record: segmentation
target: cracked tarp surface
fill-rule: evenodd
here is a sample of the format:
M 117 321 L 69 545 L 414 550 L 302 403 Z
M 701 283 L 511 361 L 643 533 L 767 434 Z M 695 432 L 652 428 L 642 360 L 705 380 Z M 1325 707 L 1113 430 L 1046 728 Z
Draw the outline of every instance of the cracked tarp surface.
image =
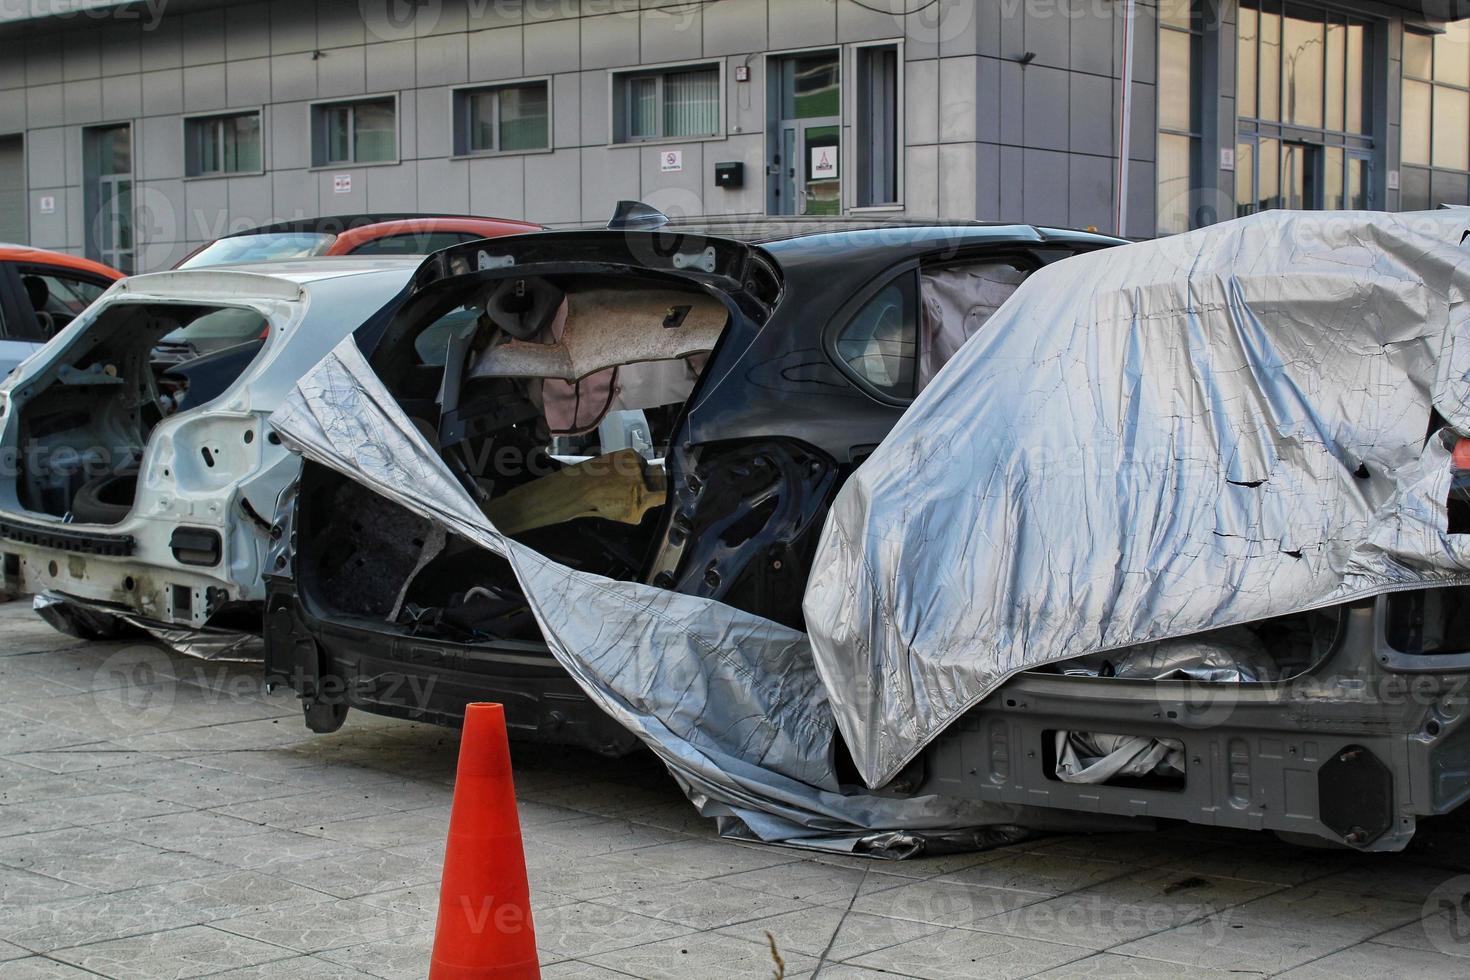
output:
M 980 847 L 1023 839 L 1030 831 L 1106 829 L 1137 825 L 1121 819 L 931 796 L 895 798 L 839 784 L 835 764 L 833 716 L 804 634 L 716 602 L 637 583 L 618 582 L 561 565 L 499 533 L 395 402 L 349 338 L 304 378 L 270 421 L 287 445 L 314 461 L 339 471 L 450 532 L 508 559 L 553 654 L 602 709 L 636 734 L 661 757 L 694 804 L 729 836 L 900 856 L 936 846 Z
M 1413 214 L 1272 212 L 1166 239 L 1072 258 L 1034 273 L 940 373 L 841 491 L 827 520 L 803 606 L 818 669 L 841 731 L 866 782 L 882 786 L 938 734 L 1018 669 L 1325 606 L 1400 588 L 1470 582 L 1466 536 L 1446 533 L 1451 455 L 1431 423 L 1433 410 L 1458 433 L 1470 434 L 1470 253 L 1458 246 L 1467 221 L 1462 211 Z

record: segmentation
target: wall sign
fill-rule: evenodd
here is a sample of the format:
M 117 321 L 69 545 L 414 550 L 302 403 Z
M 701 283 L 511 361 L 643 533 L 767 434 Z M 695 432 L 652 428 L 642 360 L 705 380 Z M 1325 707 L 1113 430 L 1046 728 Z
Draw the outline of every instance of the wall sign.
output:
M 839 179 L 838 145 L 816 145 L 808 147 L 809 181 Z
M 38 198 L 38 208 L 40 213 L 45 214 L 53 214 L 56 210 L 56 198 L 51 195 L 45 195 Z
M 1387 188 L 1391 190 L 1399 189 L 1400 185 L 1400 172 L 1397 170 L 1389 170 L 1387 173 Z
M 673 173 L 682 172 L 683 168 L 682 150 L 668 150 L 660 152 L 660 168 L 662 173 Z
M 352 188 L 352 174 L 336 174 L 333 178 L 333 192 L 336 194 L 346 194 L 351 192 Z

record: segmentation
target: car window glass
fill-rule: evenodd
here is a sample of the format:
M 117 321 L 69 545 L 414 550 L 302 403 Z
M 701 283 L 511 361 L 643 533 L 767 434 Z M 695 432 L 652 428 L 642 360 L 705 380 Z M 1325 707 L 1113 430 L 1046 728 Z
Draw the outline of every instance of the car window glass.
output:
M 47 310 L 54 313 L 59 312 L 74 316 L 82 311 L 104 292 L 106 287 L 97 283 L 59 272 L 32 270 L 23 270 L 22 275 L 38 275 L 47 284 L 49 293 Z
M 478 318 L 478 311 L 468 307 L 461 307 L 443 316 L 421 332 L 415 340 L 415 351 L 421 364 L 434 367 L 444 367 L 447 362 L 448 346 L 452 337 L 464 329 L 472 329 Z
M 17 270 L 23 290 L 22 294 L 25 300 L 35 304 L 37 296 L 43 297 L 35 307 L 37 336 L 28 339 L 46 340 L 67 325 L 105 290 L 106 286 L 65 270 L 48 266 L 18 266 Z
M 366 241 L 353 250 L 353 255 L 423 255 L 462 243 L 465 239 L 462 234 L 455 232 L 418 232 L 392 235 Z
M 283 260 L 324 255 L 336 239 L 336 234 L 320 232 L 283 232 L 240 235 L 222 238 L 210 244 L 181 263 L 179 268 L 193 268 L 223 264 Z
M 161 343 L 172 344 L 207 345 L 211 350 L 261 338 L 269 324 L 258 311 L 242 308 L 221 308 L 206 313 L 198 317 L 185 326 L 171 332 L 162 339 Z
M 868 301 L 842 330 L 835 344 L 838 356 L 861 378 L 882 394 L 898 398 L 907 398 L 913 395 L 917 313 L 913 273 L 906 273 L 887 285 Z

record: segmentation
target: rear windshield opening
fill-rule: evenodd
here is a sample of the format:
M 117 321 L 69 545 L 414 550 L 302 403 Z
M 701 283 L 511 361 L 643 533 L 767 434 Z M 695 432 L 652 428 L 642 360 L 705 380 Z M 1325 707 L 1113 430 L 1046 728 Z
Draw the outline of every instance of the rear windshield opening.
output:
M 628 581 L 643 578 L 667 507 L 665 459 L 684 409 L 730 316 L 723 303 L 697 288 L 619 276 L 484 278 L 438 298 L 411 317 L 411 327 L 395 326 L 374 365 L 409 417 L 436 445 L 442 458 L 497 528 L 523 544 L 574 568 Z M 377 542 L 373 522 L 351 517 L 366 505 L 330 498 L 313 505 L 329 517 L 314 555 L 319 600 L 340 611 L 384 619 L 403 631 L 447 639 L 532 638 L 537 634 L 507 563 L 463 542 L 436 536 L 421 523 L 407 529 L 405 512 L 393 511 L 393 542 Z M 373 554 L 391 556 L 389 573 L 370 573 Z M 353 495 L 350 486 L 319 492 Z
M 231 387 L 262 349 L 269 324 L 259 312 L 245 308 L 181 304 L 118 304 L 102 311 L 85 333 L 91 344 L 76 344 L 76 354 L 61 358 L 27 387 L 27 395 L 19 403 L 20 444 L 28 449 L 17 462 L 17 496 L 25 509 L 85 524 L 116 524 L 128 515 L 134 502 L 139 464 L 154 426 L 167 417 L 211 402 Z

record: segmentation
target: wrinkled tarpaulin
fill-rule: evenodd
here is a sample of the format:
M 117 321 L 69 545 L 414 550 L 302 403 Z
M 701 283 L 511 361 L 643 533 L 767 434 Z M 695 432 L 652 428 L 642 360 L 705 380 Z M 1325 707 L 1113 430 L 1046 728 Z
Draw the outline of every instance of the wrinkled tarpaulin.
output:
M 834 720 L 804 634 L 716 602 L 637 583 L 619 582 L 563 566 L 500 534 L 397 405 L 349 338 L 303 379 L 270 423 L 287 445 L 462 537 L 508 559 L 554 655 L 602 709 L 636 734 L 660 756 L 702 815 L 717 818 L 722 834 L 897 857 L 942 847 L 977 848 L 1019 840 L 1038 830 L 1093 830 L 1138 826 L 1123 819 L 937 797 L 892 798 L 839 784 L 834 763 Z
M 1464 223 L 1453 215 L 1270 215 L 1067 261 L 1036 273 L 941 373 L 841 494 L 824 534 L 805 602 L 812 638 L 708 600 L 572 571 L 498 534 L 347 341 L 306 377 L 271 422 L 291 446 L 510 560 L 554 654 L 597 703 L 657 751 L 703 813 L 765 840 L 908 846 L 918 834 L 962 839 L 975 828 L 1014 824 L 1046 829 L 1096 817 L 934 798 L 898 799 L 838 786 L 833 764 L 834 719 L 869 785 L 880 786 L 951 721 L 1017 669 L 1300 610 L 1392 588 L 1453 579 L 1465 568 L 1465 549 L 1444 533 L 1449 455 L 1436 439 L 1425 444 L 1431 398 L 1457 427 L 1470 427 L 1470 337 L 1465 321 L 1466 255 L 1455 246 Z
M 264 643 L 260 635 L 212 627 L 197 628 L 179 627 L 143 618 L 126 609 L 52 592 L 41 592 L 34 597 L 33 608 L 40 617 L 64 633 L 69 625 L 106 629 L 110 620 L 119 620 L 146 634 L 162 645 L 179 653 L 205 660 L 235 662 L 259 662 L 263 659 Z
M 935 736 L 1014 672 L 1038 664 L 1272 617 L 1401 588 L 1464 581 L 1470 564 L 1468 536 L 1446 534 L 1450 452 L 1430 432 L 1432 408 L 1460 433 L 1470 434 L 1470 253 L 1458 245 L 1468 221 L 1462 210 L 1414 214 L 1272 212 L 1157 241 L 1073 258 L 1038 271 L 940 373 L 838 495 L 824 530 L 803 606 L 819 672 L 850 750 L 869 785 L 882 785 Z

